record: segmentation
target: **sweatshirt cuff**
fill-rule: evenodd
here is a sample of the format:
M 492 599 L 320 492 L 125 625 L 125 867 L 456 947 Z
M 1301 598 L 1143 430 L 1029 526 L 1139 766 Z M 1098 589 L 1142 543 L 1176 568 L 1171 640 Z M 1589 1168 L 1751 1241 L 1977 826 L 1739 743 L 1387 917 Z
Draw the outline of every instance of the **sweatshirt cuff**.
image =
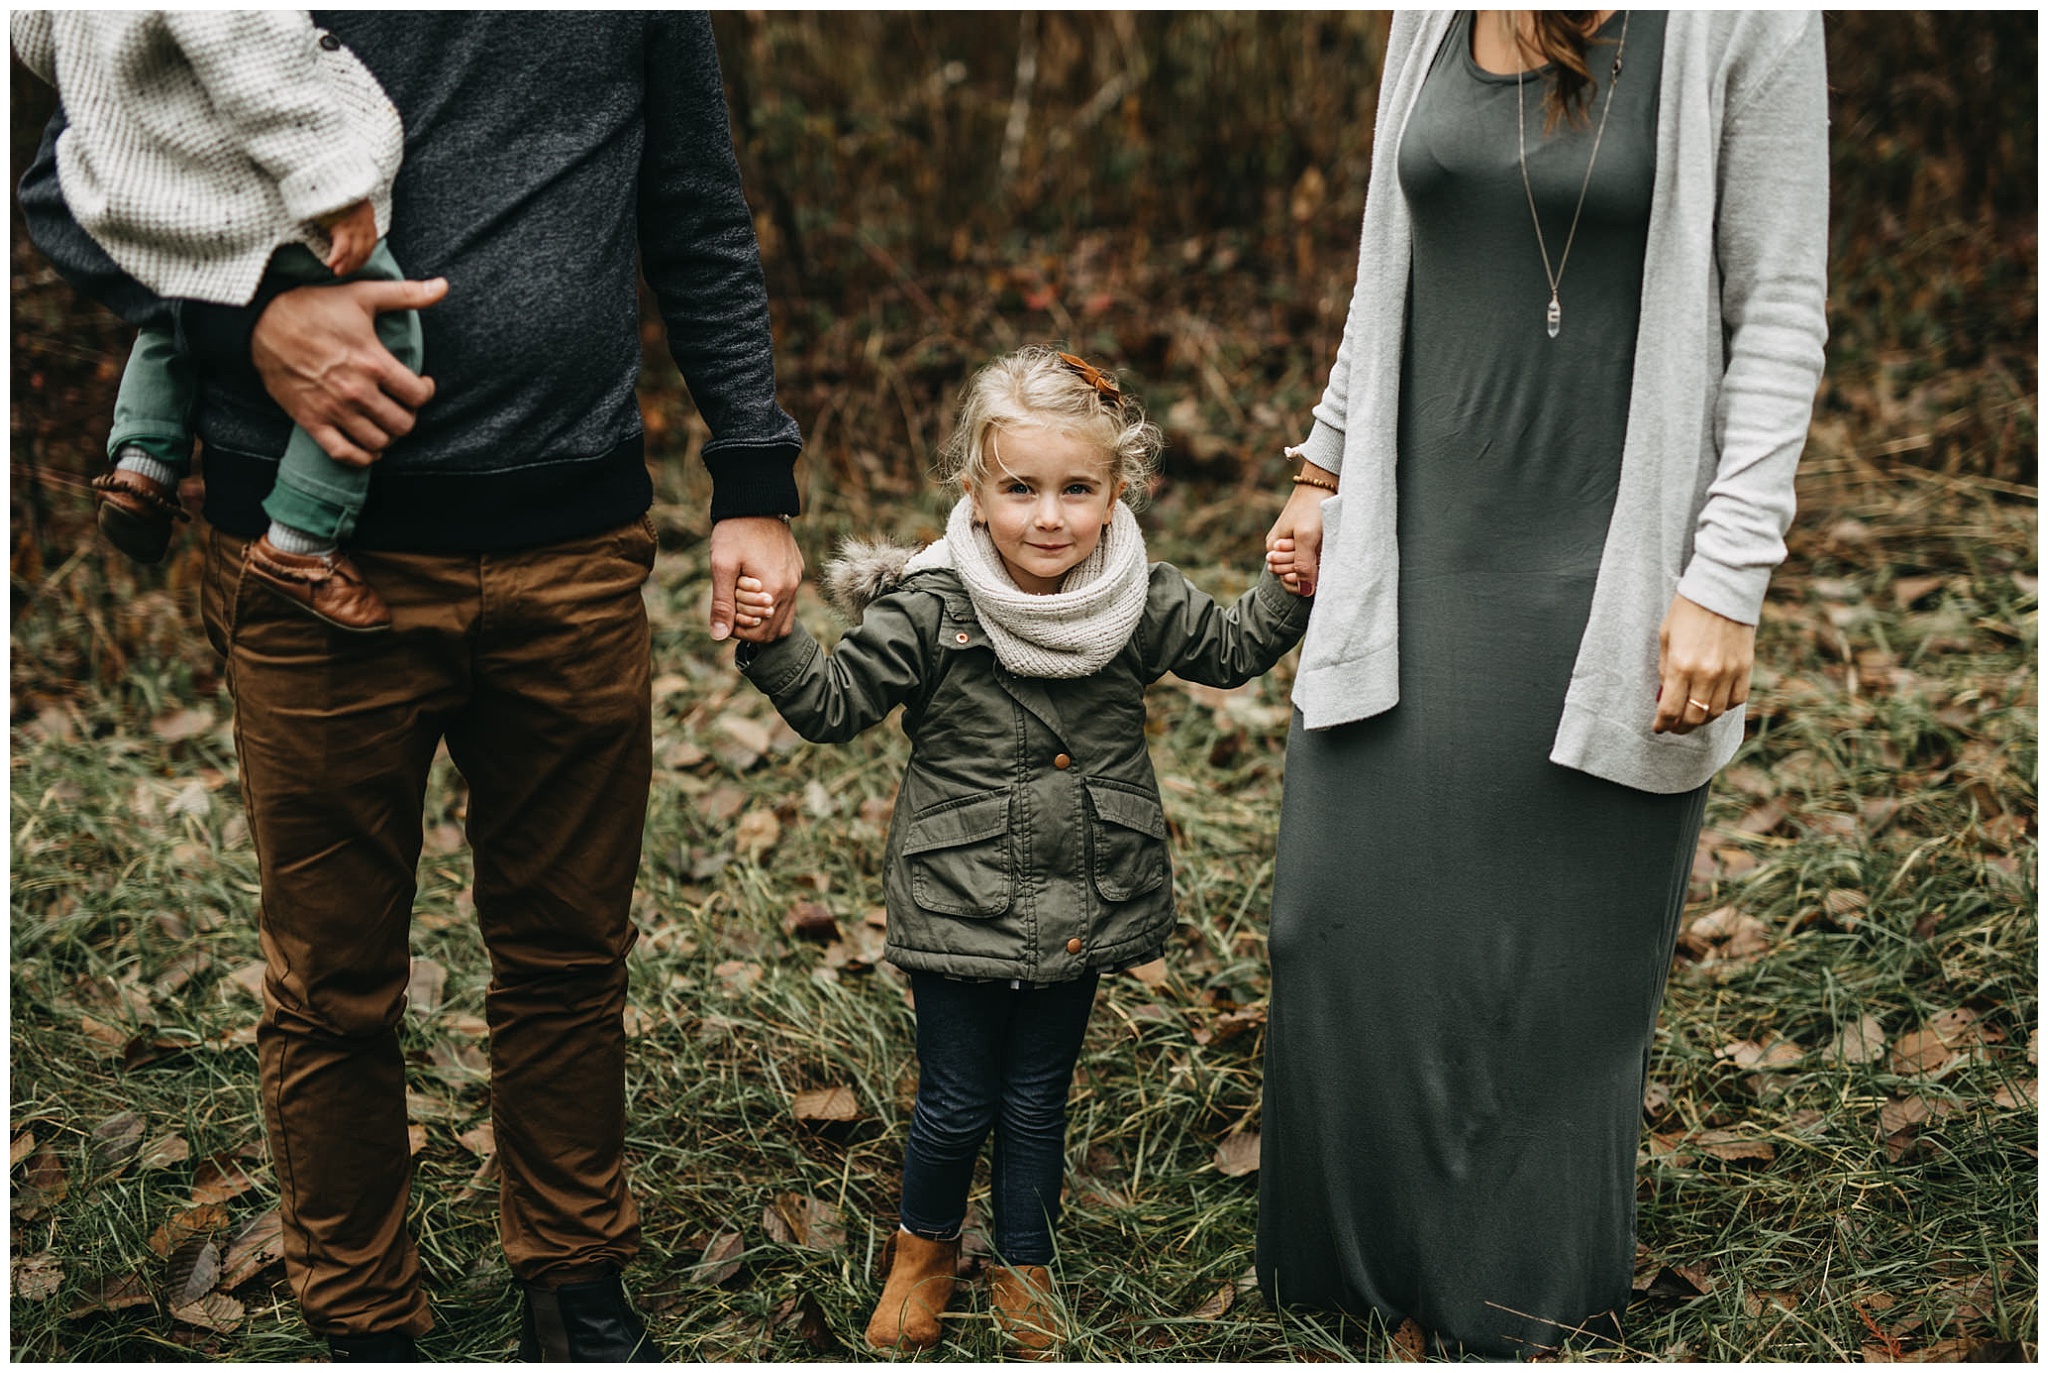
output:
M 302 226 L 313 226 L 318 219 L 369 198 L 378 183 L 378 165 L 366 152 L 343 148 L 280 180 L 279 192 L 287 214 Z
M 1772 567 L 1732 567 L 1696 551 L 1679 583 L 1678 594 L 1712 612 L 1730 620 L 1749 625 L 1758 624 L 1772 571 Z
M 714 482 L 709 515 L 713 522 L 729 518 L 757 516 L 794 516 L 802 512 L 793 470 L 800 446 L 786 442 L 751 443 L 735 442 L 705 449 L 702 459 Z
M 1299 447 L 1299 452 L 1306 462 L 1333 473 L 1341 472 L 1345 437 L 1345 433 L 1319 418 L 1314 421 L 1310 434 Z

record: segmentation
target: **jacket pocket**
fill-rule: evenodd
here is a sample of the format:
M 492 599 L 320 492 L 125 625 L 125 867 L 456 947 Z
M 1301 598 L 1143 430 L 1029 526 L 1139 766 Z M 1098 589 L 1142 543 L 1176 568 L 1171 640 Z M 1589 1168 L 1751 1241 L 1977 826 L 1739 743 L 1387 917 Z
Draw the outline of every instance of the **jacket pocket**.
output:
M 1169 871 L 1164 812 L 1156 797 L 1089 781 L 1087 791 L 1092 810 L 1093 882 L 1100 897 L 1111 902 L 1129 901 L 1158 889 L 1167 879 Z
M 941 914 L 980 919 L 996 917 L 1009 910 L 1014 896 L 1011 854 L 1011 792 L 1006 791 L 942 803 L 919 811 L 907 825 L 900 853 L 909 870 L 913 898 L 919 907 Z

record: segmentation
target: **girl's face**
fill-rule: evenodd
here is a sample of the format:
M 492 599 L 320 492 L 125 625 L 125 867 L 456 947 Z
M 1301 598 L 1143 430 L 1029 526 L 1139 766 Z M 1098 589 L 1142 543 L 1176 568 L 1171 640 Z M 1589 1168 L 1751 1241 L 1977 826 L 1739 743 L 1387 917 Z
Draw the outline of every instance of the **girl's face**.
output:
M 1056 592 L 1064 575 L 1094 552 L 1110 520 L 1113 505 L 1123 494 L 1124 482 L 1111 480 L 1111 457 L 1098 445 L 1054 429 L 1029 425 L 989 431 L 985 478 L 966 487 L 976 521 L 985 524 L 1011 578 L 1021 590 L 1038 595 Z

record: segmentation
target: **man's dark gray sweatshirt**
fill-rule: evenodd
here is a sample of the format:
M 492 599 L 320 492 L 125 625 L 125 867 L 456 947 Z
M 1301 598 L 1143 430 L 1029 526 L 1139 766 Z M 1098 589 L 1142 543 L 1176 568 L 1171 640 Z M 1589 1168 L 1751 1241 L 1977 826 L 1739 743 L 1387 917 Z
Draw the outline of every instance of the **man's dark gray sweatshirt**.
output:
M 354 543 L 372 549 L 470 553 L 532 546 L 591 534 L 633 520 L 652 500 L 634 391 L 640 367 L 635 255 L 660 304 L 671 351 L 712 434 L 703 457 L 715 480 L 711 517 L 796 513 L 797 424 L 775 403 L 772 345 L 758 248 L 734 156 L 711 25 L 703 13 L 591 11 L 314 11 L 315 20 L 351 48 L 383 85 L 405 122 L 405 160 L 395 185 L 390 248 L 412 278 L 447 277 L 448 297 L 421 314 L 434 398 L 376 466 Z M 206 517 L 221 530 L 252 537 L 268 526 L 262 509 L 291 425 L 264 390 L 248 354 L 253 323 L 283 283 L 268 282 L 247 308 L 159 300 L 118 269 L 69 217 L 53 164 L 59 113 L 19 191 L 31 237 L 75 286 L 135 323 L 173 327 L 205 376 L 195 425 L 205 445 Z

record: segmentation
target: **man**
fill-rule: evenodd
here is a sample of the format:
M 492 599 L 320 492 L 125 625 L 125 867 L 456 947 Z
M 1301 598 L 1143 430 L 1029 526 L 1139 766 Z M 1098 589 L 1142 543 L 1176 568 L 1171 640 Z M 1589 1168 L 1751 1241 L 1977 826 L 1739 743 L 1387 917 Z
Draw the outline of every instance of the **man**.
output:
M 64 211 L 51 156 L 61 112 L 20 190 L 32 237 L 78 287 L 138 323 L 170 324 L 204 375 L 196 425 L 205 446 L 207 543 L 203 614 L 234 698 L 242 785 L 261 871 L 266 994 L 258 1041 L 264 1104 L 284 1223 L 287 1273 L 309 1324 L 343 1361 L 409 1359 L 431 1322 L 405 1217 L 410 1176 L 399 1039 L 425 778 L 441 740 L 468 782 L 477 915 L 491 956 L 492 1113 L 501 1171 L 501 1237 L 524 1300 L 522 1355 L 545 1360 L 657 1359 L 618 1276 L 640 1241 L 623 1167 L 625 958 L 650 772 L 649 632 L 639 590 L 655 555 L 635 385 L 640 364 L 634 254 L 659 300 L 672 352 L 711 431 L 713 636 L 768 640 L 786 630 L 802 565 L 786 521 L 796 510 L 797 425 L 776 405 L 765 288 L 734 158 L 711 27 L 703 14 L 595 12 L 317 12 L 316 18 L 379 78 L 407 129 L 388 245 L 414 280 L 303 287 L 271 279 L 245 309 L 155 299 L 111 264 Z M 347 636 L 300 612 L 245 572 L 245 549 L 268 525 L 260 506 L 294 421 L 339 460 L 376 464 L 353 544 L 356 565 L 392 608 L 390 633 Z M 428 379 L 406 370 L 377 341 L 378 311 L 421 309 Z M 735 608 L 739 575 L 759 579 L 773 609 Z

